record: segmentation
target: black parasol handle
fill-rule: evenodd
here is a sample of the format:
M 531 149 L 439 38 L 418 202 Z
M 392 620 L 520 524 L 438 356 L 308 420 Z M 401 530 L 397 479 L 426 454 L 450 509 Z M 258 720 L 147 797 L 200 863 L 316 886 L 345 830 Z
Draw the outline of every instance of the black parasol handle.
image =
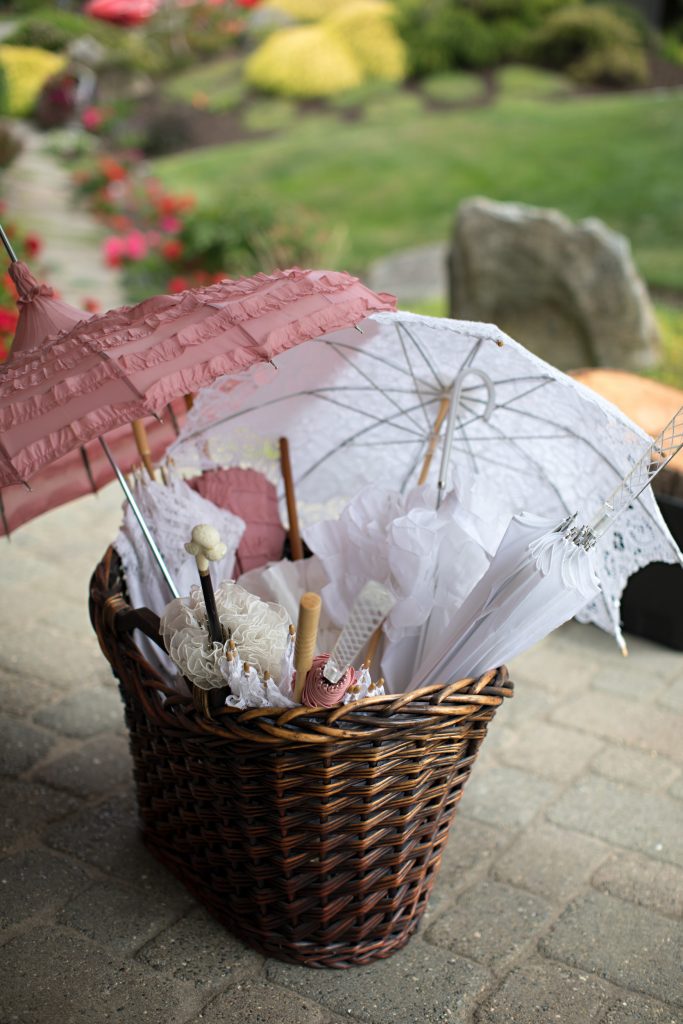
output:
M 201 586 L 204 598 L 207 616 L 207 623 L 210 640 L 215 643 L 224 644 L 224 639 L 222 629 L 219 619 L 215 596 L 211 581 L 210 572 L 207 568 L 206 572 L 199 572 Z

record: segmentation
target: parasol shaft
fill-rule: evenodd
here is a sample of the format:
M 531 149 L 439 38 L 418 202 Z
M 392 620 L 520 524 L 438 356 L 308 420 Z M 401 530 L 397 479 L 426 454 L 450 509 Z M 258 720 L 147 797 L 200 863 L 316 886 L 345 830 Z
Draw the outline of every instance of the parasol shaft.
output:
M 99 441 L 108 460 L 130 505 L 155 560 L 174 598 L 179 598 L 180 595 L 141 511 L 125 478 L 114 458 L 108 445 L 104 438 L 100 436 Z
M 439 471 L 437 486 L 436 509 L 440 508 L 448 483 L 448 469 L 450 461 L 454 434 L 455 420 L 458 414 L 459 408 L 460 377 L 458 375 L 454 383 L 450 399 L 448 401 L 448 415 L 446 423 L 442 456 Z
M 131 424 L 137 448 L 143 463 L 151 480 L 155 481 L 156 477 L 152 458 L 152 454 L 146 429 L 144 422 L 140 419 L 135 419 Z
M 223 633 L 219 618 L 215 597 L 211 581 L 210 572 L 208 568 L 205 572 L 199 571 L 200 580 L 206 608 L 208 629 L 210 640 L 214 643 L 224 644 Z
M 0 224 L 0 239 L 5 248 L 10 259 L 13 263 L 18 261 L 16 254 L 2 226 Z
M 426 482 L 437 443 L 440 430 L 449 408 L 450 402 L 450 397 L 441 399 L 436 419 L 429 440 L 427 449 L 418 481 L 418 486 L 422 486 Z
M 304 556 L 303 547 L 300 535 L 295 490 L 289 453 L 288 439 L 282 436 L 279 440 L 281 469 L 283 478 L 288 515 L 290 547 L 292 560 L 301 560 Z

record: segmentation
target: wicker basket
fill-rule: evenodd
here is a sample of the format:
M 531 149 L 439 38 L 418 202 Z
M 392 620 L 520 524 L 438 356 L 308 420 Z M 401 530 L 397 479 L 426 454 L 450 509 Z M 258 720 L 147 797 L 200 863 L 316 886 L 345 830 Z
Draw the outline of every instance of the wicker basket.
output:
M 90 614 L 103 650 L 119 680 L 129 731 L 144 843 L 210 911 L 236 935 L 266 955 L 315 967 L 349 967 L 390 955 L 406 943 L 424 912 L 458 801 L 493 714 L 513 689 L 504 668 L 481 677 L 398 695 L 368 699 L 326 710 L 305 708 L 236 710 L 223 707 L 210 717 L 197 711 L 191 699 L 169 690 L 139 652 L 131 635 L 134 627 L 154 635 L 155 616 L 128 608 L 119 559 L 110 548 L 91 580 Z

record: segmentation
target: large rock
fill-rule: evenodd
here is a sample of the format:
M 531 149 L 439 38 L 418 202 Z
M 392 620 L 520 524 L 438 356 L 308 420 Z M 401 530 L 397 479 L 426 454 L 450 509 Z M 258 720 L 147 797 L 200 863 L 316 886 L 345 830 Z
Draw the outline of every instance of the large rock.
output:
M 638 370 L 655 364 L 659 354 L 659 333 L 646 287 L 635 269 L 628 240 L 594 217 L 575 224 L 558 211 L 513 203 L 499 203 L 483 198 L 472 198 L 461 203 L 455 220 L 450 257 L 451 316 L 493 322 L 542 357 L 563 369 L 585 366 L 610 366 Z

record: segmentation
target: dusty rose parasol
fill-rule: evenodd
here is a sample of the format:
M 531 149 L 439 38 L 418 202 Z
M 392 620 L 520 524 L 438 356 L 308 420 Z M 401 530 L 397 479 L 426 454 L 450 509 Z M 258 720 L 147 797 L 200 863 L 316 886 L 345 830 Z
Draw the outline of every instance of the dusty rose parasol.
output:
M 62 457 L 97 437 L 108 452 L 102 434 L 144 416 L 159 416 L 168 403 L 225 375 L 235 375 L 257 363 L 266 363 L 298 343 L 356 324 L 372 312 L 394 308 L 394 296 L 376 294 L 345 272 L 294 269 L 235 280 L 226 280 L 204 288 L 154 297 L 133 307 L 123 307 L 95 317 L 54 338 L 36 351 L 18 354 L 0 378 L 0 488 L 24 483 Z M 117 475 L 125 491 L 126 483 L 116 466 Z
M 47 466 L 31 479 L 31 488 L 10 488 L 0 500 L 0 536 L 7 535 L 19 526 L 45 511 L 90 492 L 95 492 L 115 478 L 115 474 L 100 445 L 93 443 L 82 446 Z M 92 314 L 60 300 L 49 285 L 38 282 L 26 264 L 18 260 L 9 239 L 0 225 L 0 238 L 10 258 L 8 272 L 17 289 L 19 316 L 12 346 L 0 372 L 4 372 L 21 353 L 35 352 L 53 337 L 65 333 L 91 318 Z M 178 401 L 175 408 L 169 409 L 169 420 L 163 423 L 152 419 L 146 433 L 152 459 L 160 458 L 177 433 L 177 425 L 184 415 L 185 403 Z M 127 473 L 139 460 L 139 446 L 126 426 L 110 433 L 109 442 L 120 468 Z

